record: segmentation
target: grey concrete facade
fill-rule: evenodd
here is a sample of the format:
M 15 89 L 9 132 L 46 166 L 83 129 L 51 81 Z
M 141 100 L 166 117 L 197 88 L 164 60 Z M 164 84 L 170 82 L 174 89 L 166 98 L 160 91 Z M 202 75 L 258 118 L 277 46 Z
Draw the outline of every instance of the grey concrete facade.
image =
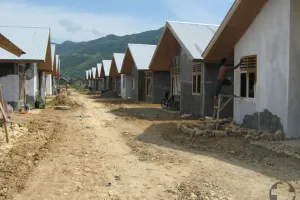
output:
M 170 81 L 171 83 L 170 77 L 170 73 L 169 71 L 165 72 L 153 71 L 152 74 L 152 103 L 157 104 L 159 104 L 160 103 L 162 98 L 164 98 L 164 95 L 167 89 L 167 86 L 171 87 L 170 86 Z
M 145 101 L 145 94 L 144 77 L 144 71 L 146 70 L 138 70 L 136 66 L 134 65 L 133 65 L 132 69 L 131 78 L 132 76 L 134 80 L 133 82 L 134 86 L 132 90 L 132 99 L 136 100 L 137 101 Z

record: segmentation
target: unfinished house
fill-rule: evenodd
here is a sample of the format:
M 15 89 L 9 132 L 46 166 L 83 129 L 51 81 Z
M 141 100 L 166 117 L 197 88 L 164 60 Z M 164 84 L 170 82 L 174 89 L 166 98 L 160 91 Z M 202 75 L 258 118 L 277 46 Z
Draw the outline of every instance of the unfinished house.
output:
M 109 78 L 110 80 L 109 74 L 111 63 L 113 61 L 109 60 L 102 60 L 102 66 L 100 76 L 100 78 L 102 78 L 104 82 L 104 87 L 103 87 L 104 89 L 102 90 L 109 90 L 110 88 L 110 82 Z
M 300 76 L 300 42 L 299 38 L 300 32 L 300 2 L 296 0 L 276 1 L 278 0 L 258 0 L 253 3 L 246 0 L 237 0 L 233 5 L 216 34 L 202 55 L 205 59 L 213 61 L 218 59 L 234 50 L 234 61 L 236 65 L 242 57 L 246 59 L 242 66 L 234 72 L 235 81 L 234 84 L 234 93 L 240 98 L 234 98 L 234 120 L 243 126 L 260 130 L 276 131 L 281 129 L 285 132 L 287 138 L 300 138 L 298 120 L 300 117 L 300 91 L 298 88 L 300 84 L 299 74 Z
M 74 79 L 74 85 L 84 85 L 84 79 L 83 79 L 79 77 L 79 78 Z
M 60 77 L 59 81 L 59 85 L 64 86 L 69 83 L 69 80 L 64 77 Z
M 125 54 L 123 53 L 114 53 L 113 56 L 110 70 L 109 75 L 112 79 L 112 86 L 113 90 L 117 92 L 120 96 L 121 94 L 121 75 L 120 73 Z
M 172 96 L 174 96 L 176 109 L 182 113 L 191 114 L 195 116 L 213 116 L 213 99 L 219 67 L 219 63 L 206 63 L 201 55 L 210 41 L 219 26 L 197 23 L 175 22 L 167 21 L 164 30 L 157 47 L 149 68 L 152 72 L 153 86 L 152 102 L 159 103 L 160 99 L 163 98 L 164 92 L 169 88 Z M 226 116 L 232 116 L 232 111 L 230 103 L 226 108 L 223 113 Z
M 97 66 L 97 71 L 96 73 L 98 88 L 96 89 L 101 91 L 104 90 L 104 79 L 100 77 L 101 75 L 102 64 L 100 63 L 98 63 Z
M 92 86 L 93 90 L 97 90 L 97 86 L 96 73 L 97 69 L 98 68 L 94 67 L 92 69 Z
M 124 60 L 122 65 L 121 74 L 125 74 L 126 78 L 125 84 L 126 92 L 130 89 L 129 94 L 131 94 L 131 98 L 138 101 L 152 101 L 152 89 L 151 72 L 149 69 L 149 65 L 157 45 L 137 44 L 128 44 L 125 54 Z
M 51 58 L 52 68 L 52 72 L 46 72 L 45 78 L 46 82 L 46 95 L 53 95 L 53 85 L 52 80 L 53 82 L 53 76 L 55 76 L 56 72 L 56 57 L 55 52 L 56 48 L 54 44 L 51 44 Z
M 0 32 L 15 44 L 19 46 L 27 54 L 23 54 L 19 57 L 12 54 L 1 48 L 0 51 L 0 83 L 3 87 L 3 99 L 12 105 L 16 109 L 26 103 L 33 105 L 38 94 L 44 99 L 46 92 L 45 72 L 52 72 L 51 50 L 50 35 L 50 30 L 46 28 L 9 27 L 0 27 Z

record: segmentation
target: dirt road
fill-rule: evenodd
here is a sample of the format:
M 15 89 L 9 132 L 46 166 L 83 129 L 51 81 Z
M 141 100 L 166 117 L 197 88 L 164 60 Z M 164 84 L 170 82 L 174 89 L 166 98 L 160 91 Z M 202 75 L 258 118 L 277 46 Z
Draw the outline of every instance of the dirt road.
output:
M 14 200 L 69 199 L 123 199 L 127 200 L 192 199 L 235 199 L 239 200 L 248 199 L 258 199 L 265 200 L 269 199 L 269 190 L 273 184 L 281 180 L 285 180 L 292 184 L 296 190 L 300 193 L 300 162 L 295 160 L 266 151 L 257 147 L 245 146 L 242 142 L 233 144 L 231 139 L 193 141 L 187 138 L 183 138 L 175 132 L 172 127 L 176 120 L 155 120 L 139 119 L 131 120 L 117 114 L 113 114 L 112 110 L 120 109 L 120 105 L 101 103 L 90 96 L 74 93 L 69 97 L 84 106 L 75 110 L 67 111 L 55 111 L 55 115 L 60 119 L 61 126 L 56 131 L 57 140 L 52 141 L 44 157 L 36 166 L 30 174 L 23 190 L 18 194 L 14 194 Z M 229 142 L 231 150 L 225 149 Z

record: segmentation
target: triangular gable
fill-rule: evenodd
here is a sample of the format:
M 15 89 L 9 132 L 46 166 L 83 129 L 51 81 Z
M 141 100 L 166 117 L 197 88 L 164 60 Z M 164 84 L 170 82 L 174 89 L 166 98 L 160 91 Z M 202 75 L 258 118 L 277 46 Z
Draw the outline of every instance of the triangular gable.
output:
M 140 44 L 128 44 L 128 46 L 126 50 L 124 59 L 121 71 L 122 75 L 123 73 L 126 74 L 131 73 L 133 64 L 136 66 L 138 70 L 148 70 L 149 68 L 150 63 L 154 54 L 155 50 L 157 46 L 156 45 Z
M 224 19 L 222 23 L 214 36 L 205 50 L 202 55 L 205 60 L 212 61 L 219 61 L 221 58 L 226 57 L 231 55 L 235 45 L 240 39 L 244 34 L 248 28 L 252 23 L 261 10 L 267 2 L 269 0 L 255 0 L 255 2 L 247 0 L 236 0 Z
M 100 78 L 102 65 L 103 64 L 99 63 L 97 65 L 97 70 L 96 74 L 97 78 Z
M 107 76 L 109 76 L 110 66 L 111 68 L 111 62 L 113 61 L 109 60 L 102 60 L 102 67 L 100 77 L 103 78 Z
M 94 67 L 92 69 L 92 79 L 96 79 L 96 73 L 97 69 L 98 68 Z
M 89 72 L 90 71 L 86 70 L 86 77 L 87 81 L 89 78 Z
M 45 72 L 50 72 L 54 71 L 52 69 L 52 60 L 51 53 L 52 55 L 51 48 L 51 40 L 50 35 L 49 33 L 48 44 L 46 52 L 45 62 L 41 62 L 39 65 L 39 70 Z
M 12 42 L 2 34 L 0 32 L 0 48 L 2 48 L 11 53 L 15 55 L 16 56 L 20 57 L 23 53 L 24 54 L 26 53 L 20 48 Z
M 118 75 L 120 73 L 122 66 L 123 61 L 124 59 L 125 53 L 114 53 L 113 56 L 110 70 L 109 75 L 110 76 L 114 77 Z
M 209 43 L 211 39 L 217 30 L 219 26 L 217 25 L 204 24 L 200 23 L 177 22 L 171 21 L 167 21 L 162 35 L 159 41 L 158 47 L 157 47 L 151 62 L 149 68 L 154 71 L 168 71 L 171 63 L 172 58 L 179 54 L 180 47 L 184 50 L 191 60 L 201 60 L 203 59 L 201 55 Z

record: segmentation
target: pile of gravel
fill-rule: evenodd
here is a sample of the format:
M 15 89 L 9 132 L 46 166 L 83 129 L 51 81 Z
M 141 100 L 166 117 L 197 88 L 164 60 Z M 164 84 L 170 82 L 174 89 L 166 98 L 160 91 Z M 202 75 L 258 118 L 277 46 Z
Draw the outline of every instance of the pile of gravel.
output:
M 121 98 L 116 91 L 108 90 L 110 91 L 107 91 L 101 94 L 100 97 L 101 98 Z

